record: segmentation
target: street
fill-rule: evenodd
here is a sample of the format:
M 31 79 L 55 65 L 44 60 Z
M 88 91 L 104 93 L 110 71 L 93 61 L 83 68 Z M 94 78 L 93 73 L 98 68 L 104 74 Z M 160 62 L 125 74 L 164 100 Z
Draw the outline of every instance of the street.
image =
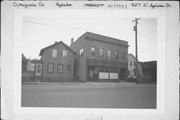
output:
M 87 108 L 142 108 L 155 109 L 156 107 L 156 85 L 154 84 L 145 84 L 125 83 L 83 83 L 79 84 L 54 84 L 26 85 L 22 85 L 22 107 L 66 107 Z

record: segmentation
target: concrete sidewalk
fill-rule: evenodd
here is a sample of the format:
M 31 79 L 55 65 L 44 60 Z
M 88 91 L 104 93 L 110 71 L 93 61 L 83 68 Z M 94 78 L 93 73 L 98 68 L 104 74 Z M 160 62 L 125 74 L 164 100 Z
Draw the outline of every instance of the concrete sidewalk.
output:
M 123 82 L 29 82 L 22 84 L 25 85 L 111 85 L 126 84 L 137 84 L 135 83 L 129 82 L 125 82 L 121 81 Z

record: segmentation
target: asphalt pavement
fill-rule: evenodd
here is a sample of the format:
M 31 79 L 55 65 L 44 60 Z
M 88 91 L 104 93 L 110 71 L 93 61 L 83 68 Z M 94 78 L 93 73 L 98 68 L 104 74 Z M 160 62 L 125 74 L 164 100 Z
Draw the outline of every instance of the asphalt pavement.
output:
M 22 107 L 61 107 L 82 108 L 137 108 L 142 109 L 140 108 L 155 109 L 156 107 L 156 85 L 154 84 L 146 84 L 124 83 L 63 83 L 59 84 L 51 83 L 38 83 L 40 84 L 30 85 L 22 85 L 22 97 L 21 99 Z

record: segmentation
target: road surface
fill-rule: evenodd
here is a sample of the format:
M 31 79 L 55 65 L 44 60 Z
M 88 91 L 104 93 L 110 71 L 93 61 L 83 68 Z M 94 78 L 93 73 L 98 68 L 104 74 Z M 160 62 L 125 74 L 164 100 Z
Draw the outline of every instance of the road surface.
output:
M 55 84 L 33 85 L 22 85 L 22 97 L 21 99 L 22 107 L 63 107 L 84 108 L 146 108 L 155 109 L 156 107 L 156 85 L 154 84 L 136 84 L 130 83 L 132 84 L 126 83 L 95 83 L 85 84 L 81 83 L 83 84 Z

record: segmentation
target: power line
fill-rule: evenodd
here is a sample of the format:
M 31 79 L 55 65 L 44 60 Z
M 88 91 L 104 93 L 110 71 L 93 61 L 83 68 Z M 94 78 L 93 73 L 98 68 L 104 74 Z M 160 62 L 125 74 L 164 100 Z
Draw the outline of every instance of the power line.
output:
M 151 40 L 156 41 L 156 40 L 142 33 L 139 32 L 137 33 L 144 37 Z
M 59 26 L 51 24 L 43 23 L 31 21 L 27 20 L 22 20 L 25 22 L 36 24 L 48 26 L 59 28 L 73 29 L 77 29 L 86 30 L 82 28 L 73 27 L 61 26 Z

